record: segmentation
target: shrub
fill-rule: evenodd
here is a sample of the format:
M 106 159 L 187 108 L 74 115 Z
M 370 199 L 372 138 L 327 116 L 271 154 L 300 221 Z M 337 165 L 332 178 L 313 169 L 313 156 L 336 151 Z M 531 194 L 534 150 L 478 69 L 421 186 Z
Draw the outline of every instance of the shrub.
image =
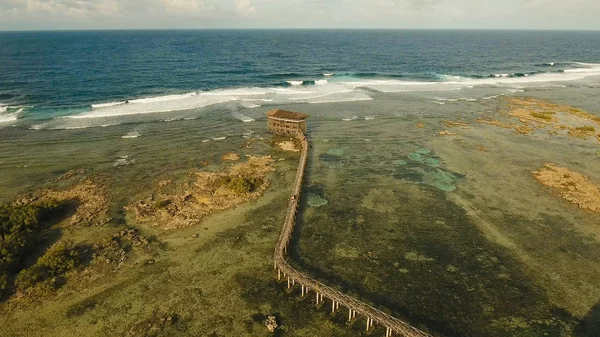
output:
M 258 178 L 238 177 L 230 178 L 232 177 L 223 177 L 218 181 L 218 185 L 225 186 L 233 191 L 238 194 L 245 194 L 253 192 L 255 189 L 263 183 L 262 179 Z
M 25 290 L 36 285 L 36 284 L 64 276 L 64 274 L 78 266 L 81 262 L 81 258 L 77 248 L 71 244 L 66 242 L 59 242 L 50 248 L 42 257 L 38 259 L 37 263 L 29 268 L 21 271 L 17 277 L 16 282 L 17 289 L 21 291 Z
M 26 205 L 8 204 L 0 205 L 0 296 L 4 294 L 9 287 L 12 279 L 23 267 L 20 263 L 33 247 L 38 243 L 41 232 L 45 229 L 47 222 L 61 213 L 64 209 L 64 204 L 56 200 L 44 200 L 30 203 Z

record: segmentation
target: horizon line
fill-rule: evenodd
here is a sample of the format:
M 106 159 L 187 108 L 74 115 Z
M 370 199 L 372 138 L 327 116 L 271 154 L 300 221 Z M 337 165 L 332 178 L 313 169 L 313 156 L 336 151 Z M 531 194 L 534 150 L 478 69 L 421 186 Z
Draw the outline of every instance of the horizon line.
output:
M 17 32 L 98 32 L 121 31 L 520 31 L 543 32 L 600 32 L 600 29 L 568 29 L 534 28 L 342 28 L 271 28 L 264 27 L 250 28 L 236 28 L 231 28 L 95 28 L 39 29 L 0 29 L 0 33 Z

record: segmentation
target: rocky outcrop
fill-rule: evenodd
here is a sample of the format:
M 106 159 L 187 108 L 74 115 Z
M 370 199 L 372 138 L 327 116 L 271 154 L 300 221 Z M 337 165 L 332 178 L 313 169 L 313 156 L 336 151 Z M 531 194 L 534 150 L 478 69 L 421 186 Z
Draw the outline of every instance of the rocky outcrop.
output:
M 224 161 L 239 161 L 241 158 L 239 154 L 234 152 L 229 152 L 222 155 L 221 160 Z
M 156 192 L 143 199 L 125 207 L 126 210 L 134 212 L 137 220 L 142 223 L 149 223 L 153 226 L 158 226 L 167 229 L 173 229 L 186 227 L 196 224 L 209 214 L 231 208 L 242 203 L 257 199 L 266 191 L 270 183 L 267 177 L 268 173 L 274 171 L 273 160 L 270 156 L 261 157 L 247 156 L 247 161 L 238 163 L 221 172 L 190 172 L 186 181 L 177 186 L 160 187 Z
M 583 175 L 562 167 L 558 167 L 551 163 L 546 163 L 542 168 L 537 171 L 532 172 L 535 179 L 544 185 L 549 187 L 556 191 L 564 199 L 572 203 L 576 204 L 581 208 L 600 213 L 600 185 L 591 181 Z
M 48 190 L 43 192 L 41 198 L 47 198 L 62 201 L 72 200 L 76 205 L 76 211 L 71 217 L 64 222 L 63 226 L 88 225 L 101 225 L 106 223 L 111 220 L 108 216 L 108 207 L 107 186 L 100 182 L 96 182 L 89 178 L 85 178 L 80 182 L 65 190 Z
M 269 332 L 274 333 L 278 326 L 277 321 L 275 316 L 268 316 L 264 323 L 267 328 Z

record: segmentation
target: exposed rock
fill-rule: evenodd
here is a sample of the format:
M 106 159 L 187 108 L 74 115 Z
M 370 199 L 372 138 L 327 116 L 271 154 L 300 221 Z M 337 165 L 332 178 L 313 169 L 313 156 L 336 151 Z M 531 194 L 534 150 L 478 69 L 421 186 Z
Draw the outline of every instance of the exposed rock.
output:
M 277 321 L 275 316 L 268 316 L 264 323 L 267 328 L 269 332 L 274 333 L 278 326 Z
M 518 133 L 523 134 L 527 134 L 534 130 L 534 128 L 526 125 L 521 125 L 509 123 L 502 122 L 497 120 L 478 118 L 477 121 L 478 123 L 492 125 L 504 128 L 511 129 L 515 130 Z
M 425 124 L 421 122 L 419 122 L 416 124 L 417 128 L 424 128 L 425 126 Z
M 277 143 L 278 147 L 284 151 L 296 152 L 300 152 L 300 149 L 297 148 L 295 144 L 292 140 L 288 140 L 290 141 L 284 141 Z
M 454 121 L 444 120 L 443 123 L 446 126 L 450 128 L 459 127 L 467 127 L 468 125 L 466 122 L 462 121 Z
M 47 190 L 42 193 L 42 198 L 48 198 L 58 200 L 73 200 L 77 202 L 77 208 L 75 213 L 65 222 L 67 226 L 71 226 L 80 224 L 93 225 L 101 225 L 111 220 L 108 216 L 108 207 L 107 188 L 104 184 L 95 182 L 90 179 L 85 179 L 78 184 L 73 186 L 69 189 L 60 191 L 54 190 Z
M 158 183 L 160 187 L 164 187 L 170 185 L 172 182 L 172 180 L 168 179 L 164 180 L 162 180 Z
M 82 175 L 86 173 L 87 172 L 83 169 L 79 169 L 77 170 L 70 170 L 56 179 L 58 181 L 65 180 L 70 178 L 76 175 Z
M 449 130 L 444 130 L 446 131 L 440 131 L 439 134 L 440 136 L 449 135 L 457 135 L 457 133 L 448 131 Z
M 222 161 L 238 161 L 240 160 L 240 156 L 238 153 L 232 152 L 227 152 L 229 153 L 225 153 L 221 158 Z
M 551 163 L 546 163 L 542 168 L 537 171 L 532 172 L 534 178 L 544 185 L 552 188 L 558 192 L 564 199 L 572 203 L 576 204 L 581 208 L 600 213 L 600 184 L 592 182 L 586 177 L 578 173 L 571 171 L 567 168 L 557 167 Z
M 130 229 L 123 230 L 108 239 L 93 245 L 93 258 L 98 261 L 108 264 L 121 265 L 127 258 L 127 254 L 131 251 L 132 247 L 142 246 L 146 246 L 149 244 L 149 240 L 145 237 L 141 235 L 137 229 L 130 228 Z
M 592 136 L 597 136 L 594 131 L 596 131 L 594 127 L 589 125 L 585 125 L 587 126 L 575 127 L 571 127 L 568 132 L 570 136 L 586 139 L 585 138 Z
M 270 184 L 267 178 L 267 174 L 275 170 L 272 164 L 273 160 L 270 156 L 260 157 L 248 156 L 248 161 L 235 164 L 222 172 L 191 172 L 188 180 L 176 187 L 174 192 L 167 192 L 160 190 L 144 199 L 125 207 L 126 210 L 135 212 L 136 218 L 139 222 L 162 226 L 166 229 L 173 229 L 185 227 L 198 223 L 204 217 L 214 212 L 228 209 L 242 203 L 257 199 L 266 191 Z
M 509 98 L 508 101 L 506 114 L 519 120 L 520 124 L 506 123 L 495 120 L 482 119 L 478 119 L 477 122 L 505 128 L 510 128 L 521 134 L 528 134 L 534 130 L 543 129 L 551 126 L 553 130 L 546 132 L 550 135 L 557 135 L 559 130 L 568 130 L 568 134 L 571 136 L 585 139 L 591 136 L 596 136 L 594 126 L 588 124 L 593 121 L 600 126 L 600 117 L 571 106 L 554 103 L 538 99 L 530 98 Z

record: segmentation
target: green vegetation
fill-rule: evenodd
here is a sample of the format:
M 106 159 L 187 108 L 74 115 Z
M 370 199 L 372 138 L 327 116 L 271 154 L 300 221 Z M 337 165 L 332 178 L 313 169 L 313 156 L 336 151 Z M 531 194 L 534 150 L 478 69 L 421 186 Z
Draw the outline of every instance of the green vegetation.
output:
M 548 121 L 552 119 L 551 115 L 555 114 L 552 112 L 531 112 L 531 116 L 541 119 L 548 120 Z
M 3 296 L 10 287 L 12 280 L 17 273 L 24 268 L 22 263 L 34 246 L 40 242 L 40 235 L 50 220 L 61 214 L 66 205 L 55 200 L 45 200 L 43 201 L 37 201 L 26 205 L 8 204 L 0 206 L 0 296 Z
M 15 284 L 18 291 L 24 292 L 31 288 L 38 289 L 44 289 L 53 290 L 59 286 L 59 282 L 66 272 L 75 268 L 82 262 L 82 247 L 75 247 L 70 243 L 62 241 L 52 247 L 32 266 L 21 271 L 16 278 Z
M 238 194 L 245 194 L 253 192 L 256 188 L 263 184 L 263 180 L 260 178 L 236 177 L 223 177 L 217 182 L 218 186 L 225 186 L 233 191 Z
M 586 132 L 594 132 L 595 130 L 596 129 L 592 126 L 589 126 L 585 125 L 587 126 L 577 127 L 576 126 L 576 130 Z

